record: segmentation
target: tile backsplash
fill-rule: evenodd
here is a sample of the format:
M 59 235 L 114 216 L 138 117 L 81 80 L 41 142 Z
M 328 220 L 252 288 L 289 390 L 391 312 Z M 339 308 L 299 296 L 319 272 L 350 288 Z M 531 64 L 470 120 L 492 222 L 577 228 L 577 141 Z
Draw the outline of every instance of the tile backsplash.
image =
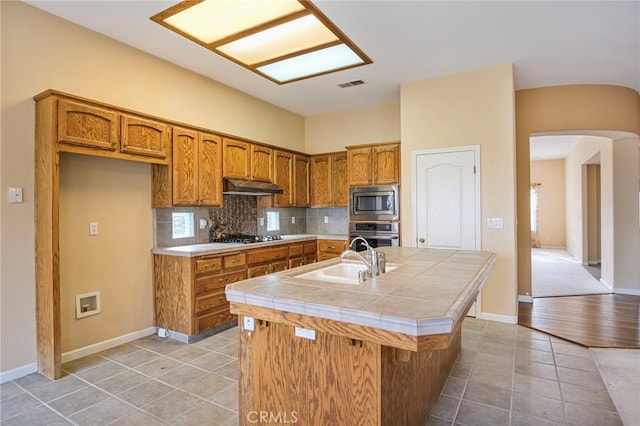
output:
M 216 233 L 222 230 L 226 233 L 236 233 L 264 235 L 269 234 L 329 234 L 346 235 L 348 231 L 347 208 L 258 208 L 256 196 L 224 195 L 223 208 L 192 207 L 154 208 L 154 246 L 159 247 L 167 247 L 205 243 L 210 242 L 210 233 Z M 195 237 L 176 239 L 172 238 L 172 212 L 193 212 L 195 221 L 194 226 Z M 267 212 L 279 212 L 279 231 L 267 231 Z M 200 219 L 206 220 L 206 225 L 204 229 L 200 229 Z M 263 223 L 259 224 L 262 217 Z

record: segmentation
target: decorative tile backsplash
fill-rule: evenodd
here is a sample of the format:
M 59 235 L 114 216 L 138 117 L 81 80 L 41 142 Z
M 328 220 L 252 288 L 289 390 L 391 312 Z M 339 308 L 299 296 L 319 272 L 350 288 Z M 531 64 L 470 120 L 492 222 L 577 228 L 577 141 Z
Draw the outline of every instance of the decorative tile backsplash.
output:
M 154 209 L 154 247 L 169 247 L 205 243 L 209 242 L 211 237 L 221 233 L 231 234 L 236 233 L 264 235 L 271 234 L 319 234 L 346 235 L 348 231 L 347 208 L 258 208 L 256 196 L 224 195 L 223 208 L 189 207 L 160 208 Z M 172 239 L 172 212 L 194 212 L 194 238 Z M 267 231 L 267 212 L 279 212 L 279 231 Z M 206 225 L 204 229 L 200 229 L 201 220 L 205 221 Z M 260 225 L 260 218 L 264 220 Z

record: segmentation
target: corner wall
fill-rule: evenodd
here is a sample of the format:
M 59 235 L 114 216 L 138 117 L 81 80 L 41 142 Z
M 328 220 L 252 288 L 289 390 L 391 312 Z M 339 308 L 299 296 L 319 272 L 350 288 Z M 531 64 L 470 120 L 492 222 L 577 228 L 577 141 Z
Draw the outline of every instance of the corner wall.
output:
M 496 265 L 482 292 L 482 313 L 483 317 L 509 322 L 515 322 L 517 311 L 515 202 L 515 109 L 512 64 L 506 64 L 493 67 L 401 85 L 402 181 L 403 194 L 401 207 L 403 227 L 402 233 L 403 245 L 410 246 L 414 245 L 411 228 L 413 209 L 410 189 L 412 185 L 411 170 L 411 151 L 456 146 L 480 145 L 481 171 L 481 249 L 497 253 Z M 489 229 L 485 226 L 487 217 L 500 217 L 504 219 L 504 229 Z

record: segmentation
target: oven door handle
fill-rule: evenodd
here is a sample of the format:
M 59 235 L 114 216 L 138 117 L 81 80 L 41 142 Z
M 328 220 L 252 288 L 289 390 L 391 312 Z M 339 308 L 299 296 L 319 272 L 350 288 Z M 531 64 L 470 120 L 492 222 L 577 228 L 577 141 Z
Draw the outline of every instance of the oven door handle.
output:
M 365 239 L 390 240 L 395 240 L 399 239 L 399 236 L 393 236 L 375 235 L 351 234 L 350 237 L 352 239 L 356 237 L 361 237 Z

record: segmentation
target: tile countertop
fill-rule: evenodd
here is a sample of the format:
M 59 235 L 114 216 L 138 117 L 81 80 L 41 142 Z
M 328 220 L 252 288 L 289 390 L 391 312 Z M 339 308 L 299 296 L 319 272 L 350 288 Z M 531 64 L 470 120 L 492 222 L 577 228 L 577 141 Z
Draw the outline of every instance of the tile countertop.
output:
M 317 317 L 406 334 L 412 336 L 425 336 L 435 334 L 452 333 L 454 324 L 467 312 L 462 312 L 477 296 L 494 266 L 496 255 L 489 252 L 425 249 L 405 247 L 386 247 L 378 250 L 386 254 L 387 263 L 400 264 L 398 268 L 358 285 L 323 282 L 295 277 L 304 273 L 341 262 L 340 258 L 332 259 L 269 275 L 250 279 L 226 286 L 226 298 L 232 302 Z
M 152 254 L 157 254 L 186 257 L 194 257 L 212 254 L 220 254 L 233 251 L 251 249 L 269 246 L 274 246 L 299 241 L 304 241 L 316 239 L 326 239 L 347 240 L 347 235 L 327 235 L 305 234 L 298 234 L 296 235 L 282 235 L 282 240 L 264 242 L 247 244 L 237 243 L 206 243 L 171 247 L 157 248 L 152 249 Z

